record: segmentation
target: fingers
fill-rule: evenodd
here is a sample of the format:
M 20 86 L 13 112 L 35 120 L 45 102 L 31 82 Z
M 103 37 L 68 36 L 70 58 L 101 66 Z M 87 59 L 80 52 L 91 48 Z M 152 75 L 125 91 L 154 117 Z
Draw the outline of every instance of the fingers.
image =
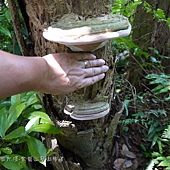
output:
M 96 67 L 101 66 L 105 64 L 105 61 L 102 59 L 98 59 L 94 60 L 89 60 L 88 59 L 86 68 Z
M 85 60 L 80 62 L 80 67 L 83 68 L 87 69 L 88 68 L 97 67 L 101 66 L 105 64 L 105 61 L 102 59 L 97 59 L 93 60 Z
M 109 67 L 105 65 L 104 65 L 100 67 L 96 67 L 85 69 L 84 68 L 85 73 L 85 77 L 90 77 L 98 75 L 104 73 L 108 71 Z
M 76 53 L 75 57 L 76 57 L 77 60 L 81 61 L 88 60 L 92 60 L 96 59 L 96 56 L 94 54 L 88 53 Z
M 105 74 L 103 73 L 92 77 L 88 77 L 84 79 L 82 83 L 80 84 L 78 88 L 80 89 L 84 87 L 92 85 L 101 80 L 105 77 Z

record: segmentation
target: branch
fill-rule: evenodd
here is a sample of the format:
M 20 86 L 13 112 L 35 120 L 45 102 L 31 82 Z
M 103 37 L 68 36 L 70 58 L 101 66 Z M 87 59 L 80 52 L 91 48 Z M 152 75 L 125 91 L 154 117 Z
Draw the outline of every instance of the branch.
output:
M 19 44 L 20 50 L 23 56 L 24 55 L 28 55 L 28 52 L 26 44 L 23 37 L 22 32 L 21 23 L 20 23 L 18 10 L 14 0 L 8 0 L 9 9 L 11 14 L 13 26 L 14 26 L 14 30 L 18 44 Z

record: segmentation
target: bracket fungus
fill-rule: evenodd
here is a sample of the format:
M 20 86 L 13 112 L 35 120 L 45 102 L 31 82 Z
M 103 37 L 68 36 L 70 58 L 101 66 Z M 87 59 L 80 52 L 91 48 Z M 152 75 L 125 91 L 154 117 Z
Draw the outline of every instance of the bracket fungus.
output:
M 78 106 L 77 102 L 75 105 L 70 103 L 67 104 L 64 109 L 64 113 L 70 115 L 71 118 L 78 120 L 90 120 L 99 118 L 104 116 L 108 114 L 110 110 L 109 104 L 106 102 L 98 102 L 93 101 L 89 102 L 81 103 L 82 104 Z
M 61 44 L 63 44 L 68 47 L 73 51 L 80 51 L 91 52 L 96 50 L 104 46 L 109 40 L 127 36 L 129 35 L 131 30 L 131 26 L 127 18 L 121 15 L 109 14 L 94 18 L 87 18 L 87 19 L 72 13 L 73 14 L 65 14 L 61 19 L 56 22 L 51 23 L 49 27 L 43 31 L 43 37 L 48 40 Z M 110 109 L 109 103 L 105 101 L 94 101 L 96 100 L 84 101 L 78 101 L 71 100 L 75 102 L 68 102 L 64 109 L 64 113 L 70 115 L 71 118 L 78 120 L 90 120 L 99 118 L 103 117 L 109 113 Z
M 108 40 L 114 39 L 122 37 L 127 36 L 129 35 L 131 30 L 131 26 L 127 18 L 121 15 L 110 14 L 95 18 L 88 18 L 86 19 L 75 14 L 65 14 L 59 21 L 55 23 L 51 23 L 51 26 L 44 30 L 43 35 L 47 40 L 55 42 L 66 45 L 68 47 L 73 51 L 93 51 L 102 47 L 106 44 Z

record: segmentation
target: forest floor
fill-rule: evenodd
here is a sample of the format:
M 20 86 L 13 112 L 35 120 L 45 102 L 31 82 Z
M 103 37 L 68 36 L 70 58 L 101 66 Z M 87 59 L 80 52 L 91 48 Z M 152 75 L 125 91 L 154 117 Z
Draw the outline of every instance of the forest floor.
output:
M 86 168 L 81 170 L 147 170 L 153 170 L 151 169 L 147 169 L 147 167 L 150 161 L 151 153 L 154 150 L 149 149 L 152 143 L 152 140 L 147 139 L 147 129 L 139 123 L 119 123 L 118 125 L 116 134 L 114 135 L 114 139 L 113 141 L 115 146 L 112 151 L 112 155 L 111 156 L 109 165 L 102 169 Z M 136 109 L 132 106 L 128 108 L 129 114 L 127 117 L 126 110 L 125 108 L 120 119 L 120 122 L 129 119 L 133 119 L 132 114 L 136 113 Z M 51 162 L 47 162 L 47 166 L 46 168 L 39 164 L 36 168 L 34 167 L 35 170 L 54 170 L 53 165 L 52 167 Z M 138 109 L 141 110 L 143 109 L 143 106 L 138 105 Z M 128 85 L 127 87 L 123 93 L 127 93 Z M 121 97 L 121 101 L 124 101 L 124 97 L 125 96 Z M 130 98 L 134 97 L 133 96 L 132 97 L 130 93 Z M 160 169 L 158 170 L 162 170 L 164 169 Z
M 117 132 L 114 137 L 114 140 L 115 146 L 112 152 L 112 158 L 110 159 L 110 163 L 107 167 L 103 169 L 85 168 L 85 170 L 146 170 L 147 165 L 149 162 L 143 150 L 142 149 L 142 145 L 151 145 L 151 141 L 147 141 L 143 135 L 142 134 L 143 127 L 136 123 L 127 124 L 125 125 L 120 123 L 117 128 Z M 34 165 L 34 169 L 37 170 L 54 170 L 53 166 L 52 166 L 51 162 L 47 162 L 47 167 L 37 164 L 37 166 Z M 125 119 L 125 117 L 123 113 L 121 119 Z M 149 152 L 147 150 L 146 154 Z
M 145 144 L 146 144 L 146 140 L 142 134 L 140 133 L 142 129 L 141 129 L 140 125 L 133 123 L 132 124 L 126 125 L 119 124 L 117 129 L 117 133 L 115 136 L 115 147 L 113 165 L 113 169 L 116 170 L 146 170 L 147 165 L 149 162 L 149 161 L 144 154 L 144 151 L 143 151 L 141 146 Z

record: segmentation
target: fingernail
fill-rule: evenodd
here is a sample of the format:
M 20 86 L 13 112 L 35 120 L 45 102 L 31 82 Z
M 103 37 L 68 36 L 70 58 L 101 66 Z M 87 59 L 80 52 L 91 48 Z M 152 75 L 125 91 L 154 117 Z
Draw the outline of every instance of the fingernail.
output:
M 105 76 L 105 73 L 101 74 L 101 78 L 102 80 Z
M 109 69 L 109 67 L 105 65 L 102 67 L 104 68 L 104 72 L 107 72 Z
M 105 60 L 101 59 L 99 59 L 99 60 L 101 64 L 105 64 Z
M 96 57 L 93 53 L 92 55 L 91 53 L 92 59 L 96 59 Z

